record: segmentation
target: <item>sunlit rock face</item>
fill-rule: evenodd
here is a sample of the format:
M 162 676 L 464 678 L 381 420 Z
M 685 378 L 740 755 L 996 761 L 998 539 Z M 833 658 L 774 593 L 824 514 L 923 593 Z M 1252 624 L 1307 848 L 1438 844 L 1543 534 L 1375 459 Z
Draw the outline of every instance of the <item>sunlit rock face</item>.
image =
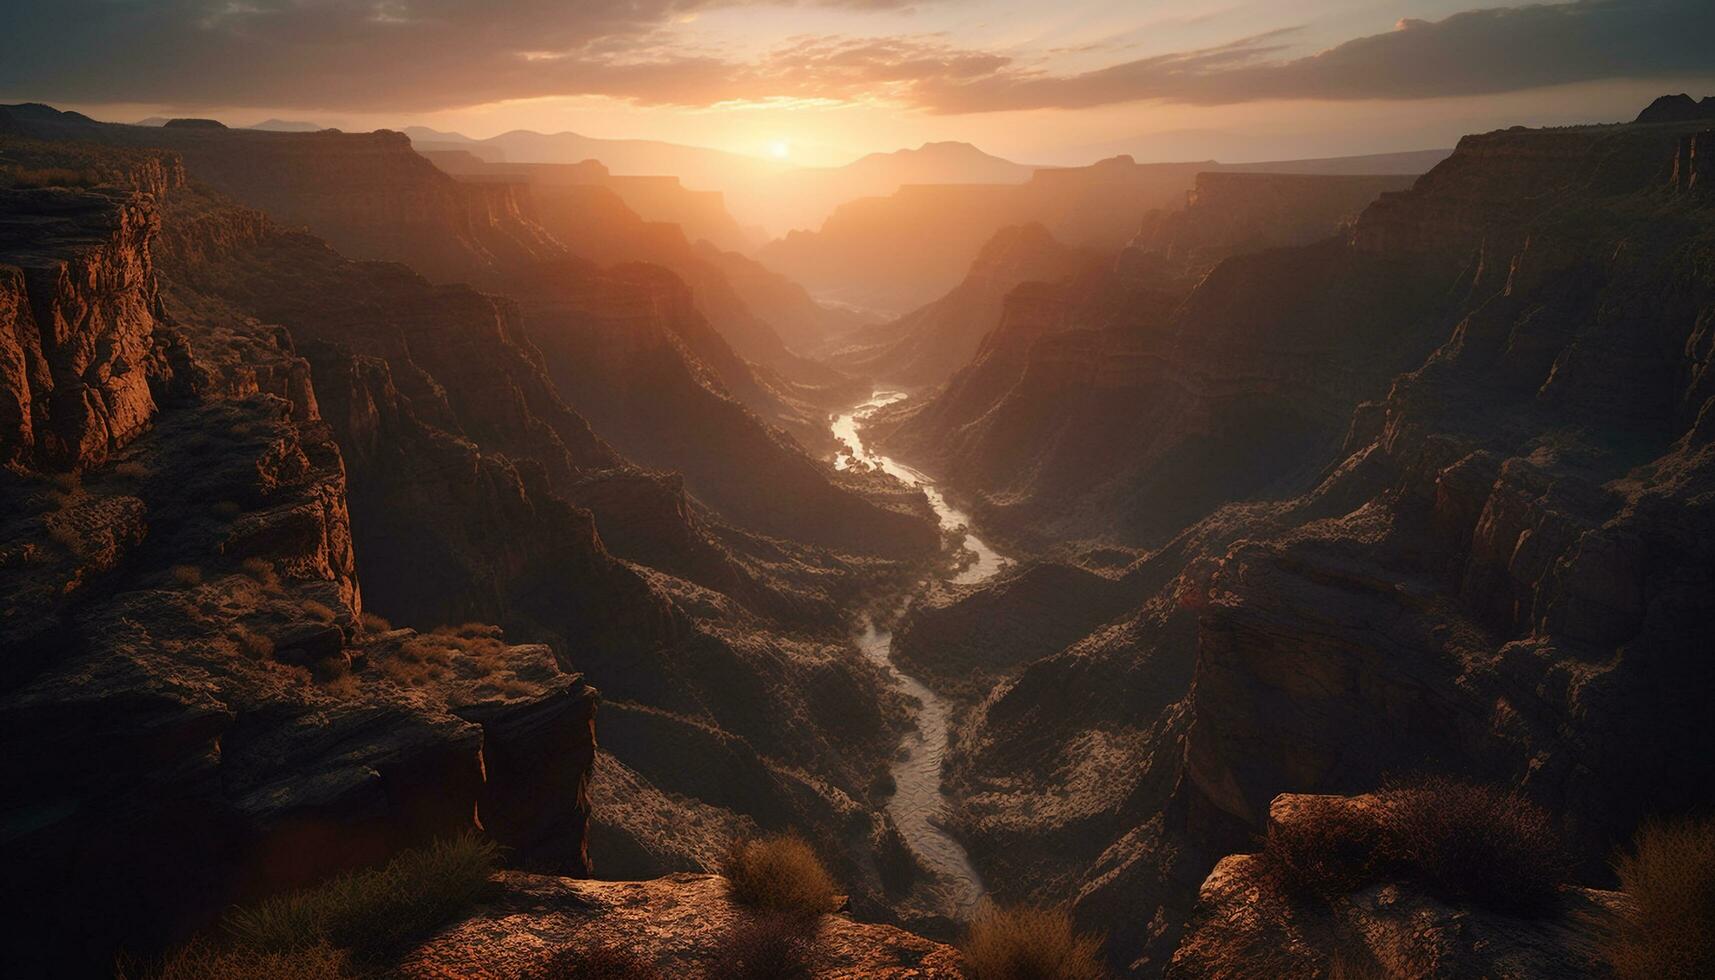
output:
M 258 214 L 235 209 L 203 211 L 173 157 L 6 141 L 6 157 L 96 172 L 102 185 L 7 192 L 9 282 L 23 284 L 27 306 L 13 309 L 13 337 L 34 339 L 39 384 L 7 390 L 22 405 L 3 447 L 5 651 L 0 719 L 6 781 L 29 795 L 3 847 L 15 882 L 47 898 L 18 911 L 33 940 L 14 965 L 25 972 L 108 967 L 116 947 L 145 950 L 182 936 L 230 903 L 307 882 L 485 822 L 528 866 L 583 874 L 595 696 L 546 646 L 507 646 L 498 631 L 434 637 L 365 625 L 344 459 L 290 335 L 224 309 L 164 297 L 160 269 L 230 248 L 261 225 Z M 483 656 L 442 669 L 424 663 L 425 652 L 481 648 Z M 82 412 L 67 411 L 64 392 L 76 384 Z

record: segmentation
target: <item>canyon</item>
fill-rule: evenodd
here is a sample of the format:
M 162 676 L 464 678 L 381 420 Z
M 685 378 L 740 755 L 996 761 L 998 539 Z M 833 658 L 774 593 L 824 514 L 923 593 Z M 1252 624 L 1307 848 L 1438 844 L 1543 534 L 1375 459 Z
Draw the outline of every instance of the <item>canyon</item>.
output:
M 786 831 L 804 838 L 845 892 L 822 931 L 832 976 L 959 976 L 957 941 L 981 901 L 1065 908 L 1120 976 L 1330 976 L 1331 944 L 1385 975 L 1607 976 L 1592 922 L 1625 914 L 1609 859 L 1647 819 L 1708 809 L 1707 627 L 1715 608 L 1715 208 L 1708 101 L 1661 99 L 1633 123 L 1473 134 L 1420 175 L 1333 161 L 1028 168 L 942 143 L 800 185 L 805 199 L 851 195 L 820 228 L 759 245 L 714 196 L 663 178 L 503 138 L 505 153 L 441 135 L 118 125 L 32 103 L 0 107 L 0 764 L 10 788 L 0 854 L 12 874 L 18 976 L 96 976 L 122 951 L 156 954 L 206 930 L 226 910 L 476 829 L 507 848 L 495 895 L 400 954 L 399 975 L 523 977 L 555 946 L 595 934 L 687 971 L 714 963 L 716 935 L 741 917 L 715 874 L 736 840 Z M 1321 814 L 1363 812 L 1395 777 L 1449 773 L 1509 789 L 1553 814 L 1574 857 L 1555 915 L 1521 919 L 1393 881 L 1310 904 L 1270 892 L 1258 842 Z M 973 179 L 879 190 L 894 166 Z

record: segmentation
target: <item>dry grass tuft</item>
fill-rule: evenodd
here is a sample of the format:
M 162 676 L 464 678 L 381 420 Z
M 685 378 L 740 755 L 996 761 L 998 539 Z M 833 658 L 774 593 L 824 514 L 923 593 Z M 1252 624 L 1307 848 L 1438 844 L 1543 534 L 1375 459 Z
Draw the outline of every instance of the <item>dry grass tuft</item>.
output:
M 720 937 L 708 977 L 726 980 L 808 980 L 815 975 L 819 953 L 814 920 L 792 913 L 772 913 L 742 920 Z
M 280 580 L 275 570 L 273 563 L 260 558 L 252 557 L 244 560 L 241 564 L 242 571 L 261 585 L 266 592 L 279 592 L 281 588 Z
M 370 632 L 389 632 L 393 627 L 390 621 L 380 615 L 365 611 L 361 617 L 361 623 L 364 630 Z
M 176 583 L 183 586 L 194 586 L 201 583 L 203 579 L 203 574 L 200 567 L 190 565 L 180 564 L 172 566 L 169 572 L 170 578 Z
M 1064 909 L 1024 907 L 1006 908 L 986 905 L 971 926 L 965 943 L 961 947 L 965 971 L 970 980 L 1099 980 L 1109 976 L 1100 956 L 1102 940 L 1099 936 L 1077 933 L 1069 915 Z
M 375 662 L 381 675 L 403 686 L 422 687 L 455 678 L 489 681 L 489 686 L 507 696 L 520 696 L 536 690 L 530 685 L 522 683 L 509 675 L 508 646 L 496 636 L 497 631 L 493 626 L 447 628 L 409 638 L 391 655 Z
M 266 660 L 272 657 L 275 649 L 274 641 L 266 636 L 248 629 L 241 628 L 236 638 L 239 649 L 248 659 L 259 661 Z
M 237 948 L 264 954 L 308 949 L 325 942 L 366 960 L 399 947 L 405 940 L 425 934 L 471 905 L 491 890 L 490 877 L 498 864 L 499 849 L 491 842 L 469 834 L 422 849 L 401 853 L 383 868 L 345 874 L 314 888 L 279 896 L 229 914 L 225 924 Z
M 333 608 L 321 602 L 313 600 L 305 600 L 300 607 L 313 618 L 322 623 L 331 623 L 336 620 L 336 614 Z
M 650 962 L 631 952 L 606 944 L 587 946 L 568 946 L 555 951 L 543 964 L 526 972 L 521 980 L 664 980 L 664 975 Z
M 1648 824 L 1640 830 L 1632 852 L 1621 855 L 1615 864 L 1623 889 L 1633 902 L 1633 914 L 1606 939 L 1610 960 L 1620 980 L 1673 980 L 1715 977 L 1715 820 L 1707 819 Z
M 152 968 L 121 960 L 116 971 L 121 980 L 348 980 L 379 975 L 374 969 L 412 940 L 423 937 L 476 902 L 492 889 L 491 876 L 498 863 L 498 847 L 469 833 L 421 850 L 402 852 L 385 867 L 342 875 L 316 887 L 282 895 L 228 914 L 222 939 L 197 938 Z
M 245 949 L 225 949 L 203 942 L 196 942 L 175 952 L 162 963 L 153 966 L 122 961 L 115 972 L 119 980 L 347 980 L 354 975 L 347 970 L 347 954 L 324 943 L 286 952 L 263 953 Z
M 737 903 L 757 909 L 812 918 L 834 911 L 838 896 L 834 880 L 809 845 L 796 834 L 737 840 L 729 852 L 721 870 L 729 882 L 730 897 Z
M 98 170 L 91 168 L 76 169 L 63 167 L 29 168 L 13 165 L 0 166 L 0 185 L 18 189 L 34 189 L 55 187 L 78 188 L 87 188 L 99 186 L 103 183 L 103 176 Z

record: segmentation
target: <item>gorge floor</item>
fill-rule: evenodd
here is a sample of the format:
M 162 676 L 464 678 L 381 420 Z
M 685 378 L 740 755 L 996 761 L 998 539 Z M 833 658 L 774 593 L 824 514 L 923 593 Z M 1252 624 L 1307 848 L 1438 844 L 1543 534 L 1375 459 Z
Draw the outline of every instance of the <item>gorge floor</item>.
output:
M 948 746 L 950 706 L 923 682 L 899 669 L 892 659 L 893 632 L 866 613 L 856 642 L 864 654 L 886 671 L 900 691 L 916 702 L 915 729 L 906 735 L 890 772 L 896 788 L 886 807 L 907 844 L 933 875 L 950 886 L 950 911 L 959 921 L 970 919 L 985 894 L 983 883 L 963 844 L 942 826 L 949 803 L 942 781 L 942 766 Z M 925 492 L 943 529 L 958 536 L 954 547 L 969 558 L 947 579 L 956 584 L 974 584 L 990 578 L 1006 566 L 1009 561 L 971 531 L 971 518 L 949 502 L 926 474 L 865 446 L 859 428 L 877 410 L 908 398 L 905 392 L 877 389 L 868 400 L 837 416 L 832 423 L 833 436 L 850 448 L 850 454 L 837 457 L 835 467 L 843 470 L 858 463 L 883 472 Z M 900 609 L 911 602 L 916 588 L 904 591 L 897 599 Z

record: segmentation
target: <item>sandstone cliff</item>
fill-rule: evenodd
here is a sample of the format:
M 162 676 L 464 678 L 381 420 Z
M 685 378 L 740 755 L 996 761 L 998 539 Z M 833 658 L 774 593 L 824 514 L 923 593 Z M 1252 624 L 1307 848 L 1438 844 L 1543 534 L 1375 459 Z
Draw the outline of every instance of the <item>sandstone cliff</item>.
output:
M 1050 482 L 989 483 L 989 511 L 1056 528 L 1110 529 L 1151 549 L 1116 580 L 1132 598 L 1119 613 L 1097 605 L 1081 635 L 1044 657 L 1026 638 L 920 652 L 946 663 L 993 662 L 1005 678 L 968 710 L 948 770 L 960 801 L 956 823 L 990 885 L 1000 896 L 1072 901 L 1085 925 L 1110 924 L 1116 964 L 1143 976 L 1166 970 L 1208 872 L 1223 855 L 1246 850 L 1281 792 L 1366 792 L 1385 774 L 1448 770 L 1516 787 L 1565 819 L 1585 886 L 1608 882 L 1607 856 L 1647 815 L 1695 811 L 1711 803 L 1698 761 L 1711 750 L 1696 698 L 1712 681 L 1700 648 L 1715 557 L 1709 550 L 1708 348 L 1710 216 L 1705 197 L 1676 190 L 1672 164 L 1687 126 L 1626 126 L 1477 135 L 1412 188 L 1366 208 L 1349 239 L 1224 261 L 1165 322 L 1056 332 L 1032 346 L 1012 392 L 965 436 L 986 448 L 950 471 L 1001 478 L 1019 438 L 1050 449 L 1049 461 L 1077 465 L 1048 509 L 1012 503 Z M 983 598 L 925 605 L 903 632 L 942 637 Z M 1242 902 L 1243 877 L 1226 876 L 1207 898 Z M 1381 932 L 1387 911 L 1354 907 Z M 1111 460 L 1139 462 L 1140 483 Z
M 871 795 L 904 716 L 881 676 L 847 642 L 841 604 L 896 567 L 739 529 L 687 494 L 679 479 L 628 463 L 565 403 L 511 303 L 461 286 L 436 286 L 401 266 L 357 261 L 184 178 L 175 157 L 9 139 L 0 160 L 63 170 L 86 155 L 101 165 L 93 187 L 6 190 L 9 263 L 7 400 L 19 406 L 3 441 L 6 668 L 0 702 L 9 784 L 32 787 L 29 814 L 4 841 L 21 886 L 38 895 L 67 868 L 98 897 L 65 888 L 18 919 L 44 938 L 36 956 L 149 949 L 181 936 L 228 902 L 301 882 L 481 823 L 526 868 L 582 874 L 593 755 L 593 696 L 570 666 L 602 675 L 615 703 L 610 749 L 646 794 L 652 779 L 670 787 L 667 809 L 615 813 L 602 832 L 621 841 L 629 873 L 659 874 L 683 852 L 654 842 L 685 837 L 680 816 L 719 811 L 697 850 L 717 855 L 739 830 L 795 828 L 811 837 L 852 887 L 854 906 L 883 915 L 870 847 Z M 41 215 L 76 215 L 75 234 L 41 236 Z M 68 416 L 53 400 L 77 391 L 90 412 Z M 876 514 L 927 528 L 904 503 Z M 140 398 L 111 382 L 134 371 L 145 384 Z M 866 506 L 864 494 L 837 490 L 833 507 Z M 740 430 L 769 431 L 727 400 Z M 393 631 L 375 612 L 418 628 Z
M 50 367 L 8 395 L 36 425 L 6 431 L 0 556 L 7 662 L 0 688 L 0 731 L 7 784 L 25 791 L 1 843 L 14 885 L 11 922 L 31 943 L 13 947 L 8 966 L 24 975 L 108 969 L 114 948 L 151 949 L 185 934 L 229 903 L 312 880 L 482 822 L 529 867 L 583 873 L 595 695 L 544 646 L 506 646 L 498 631 L 437 637 L 365 626 L 341 447 L 320 412 L 305 362 L 285 333 L 241 318 L 173 316 L 161 294 L 155 247 L 172 223 L 165 202 L 190 196 L 175 158 L 5 142 L 0 157 L 28 168 L 49 162 L 97 167 L 97 186 L 10 190 L 3 206 L 13 234 L 0 275 L 22 288 L 10 335 Z M 76 215 L 75 233 L 51 234 L 29 217 Z M 64 411 L 65 392 L 82 381 L 84 413 Z

